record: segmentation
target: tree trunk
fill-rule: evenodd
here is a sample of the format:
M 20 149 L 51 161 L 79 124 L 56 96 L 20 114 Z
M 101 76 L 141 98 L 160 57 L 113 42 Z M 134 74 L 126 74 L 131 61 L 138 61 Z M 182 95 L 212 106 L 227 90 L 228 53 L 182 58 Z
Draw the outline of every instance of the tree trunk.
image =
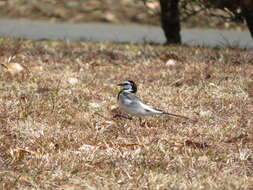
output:
M 247 23 L 247 25 L 253 39 L 253 0 L 241 0 L 241 7 L 243 15 Z
M 180 29 L 180 17 L 179 19 L 180 14 L 178 8 L 178 4 L 179 0 L 158 0 L 160 1 L 161 13 L 161 20 L 162 28 L 164 32 L 166 39 L 166 44 L 177 43 L 181 43 Z

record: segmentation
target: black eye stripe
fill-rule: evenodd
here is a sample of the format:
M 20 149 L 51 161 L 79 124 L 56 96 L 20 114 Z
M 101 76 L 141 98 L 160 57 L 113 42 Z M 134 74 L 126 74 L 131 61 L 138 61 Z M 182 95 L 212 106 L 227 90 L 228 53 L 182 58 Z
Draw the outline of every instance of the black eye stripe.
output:
M 132 93 L 136 93 L 137 91 L 137 86 L 133 81 L 129 80 L 127 81 L 123 81 L 125 82 L 121 83 L 121 86 L 124 86 L 124 89 L 127 90 L 131 91 Z

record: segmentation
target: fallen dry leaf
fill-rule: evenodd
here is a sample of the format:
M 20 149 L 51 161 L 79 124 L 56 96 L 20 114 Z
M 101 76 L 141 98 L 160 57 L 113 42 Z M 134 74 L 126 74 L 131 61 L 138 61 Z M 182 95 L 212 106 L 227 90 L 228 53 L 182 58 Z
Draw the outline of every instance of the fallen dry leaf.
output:
M 186 146 L 191 146 L 189 147 L 201 149 L 208 148 L 208 147 L 207 143 L 203 142 L 205 143 L 199 142 L 195 142 L 191 140 L 186 140 L 185 143 Z
M 26 68 L 20 64 L 18 63 L 3 63 L 2 65 L 6 68 L 7 68 L 9 72 L 13 75 L 20 73 L 25 71 Z

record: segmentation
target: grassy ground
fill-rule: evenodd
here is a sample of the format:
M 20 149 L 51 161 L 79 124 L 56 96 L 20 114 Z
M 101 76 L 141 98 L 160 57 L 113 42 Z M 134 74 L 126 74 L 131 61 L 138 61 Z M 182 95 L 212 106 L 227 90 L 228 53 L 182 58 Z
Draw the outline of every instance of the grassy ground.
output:
M 173 189 L 253 189 L 253 184 L 253 114 L 253 56 L 252 51 L 226 49 L 222 50 L 197 47 L 136 45 L 105 43 L 75 43 L 44 41 L 29 41 L 6 39 L 0 39 L 0 46 L 0 92 L 0 189 Z M 138 95 L 153 106 L 172 113 L 181 114 L 197 121 L 192 121 L 164 116 L 147 117 L 145 125 L 140 126 L 138 120 L 112 119 L 113 114 L 118 113 L 116 97 L 119 90 L 115 84 L 127 79 L 135 80 L 139 88 Z

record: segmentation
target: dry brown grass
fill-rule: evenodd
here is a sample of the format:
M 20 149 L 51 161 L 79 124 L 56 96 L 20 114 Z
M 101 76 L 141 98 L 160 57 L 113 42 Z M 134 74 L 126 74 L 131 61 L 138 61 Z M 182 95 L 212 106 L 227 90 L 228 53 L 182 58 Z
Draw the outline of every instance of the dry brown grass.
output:
M 219 50 L 195 47 L 171 46 L 167 47 L 146 45 L 142 46 L 125 44 L 99 43 L 74 43 L 43 41 L 27 41 L 7 39 L 0 39 L 0 62 L 3 66 L 0 71 L 0 189 L 162 189 L 253 189 L 253 183 L 253 82 L 253 51 L 231 50 L 227 49 Z M 116 84 L 127 79 L 133 79 L 139 86 L 138 95 L 153 106 L 174 113 L 181 114 L 198 120 L 194 122 L 163 116 L 146 117 L 146 124 L 143 128 L 139 126 L 138 120 L 113 119 L 112 114 L 117 106 L 116 99 L 118 90 Z M 10 63 L 20 64 L 25 68 L 18 73 L 7 71 Z M 172 59 L 175 65 L 166 64 L 167 59 Z

